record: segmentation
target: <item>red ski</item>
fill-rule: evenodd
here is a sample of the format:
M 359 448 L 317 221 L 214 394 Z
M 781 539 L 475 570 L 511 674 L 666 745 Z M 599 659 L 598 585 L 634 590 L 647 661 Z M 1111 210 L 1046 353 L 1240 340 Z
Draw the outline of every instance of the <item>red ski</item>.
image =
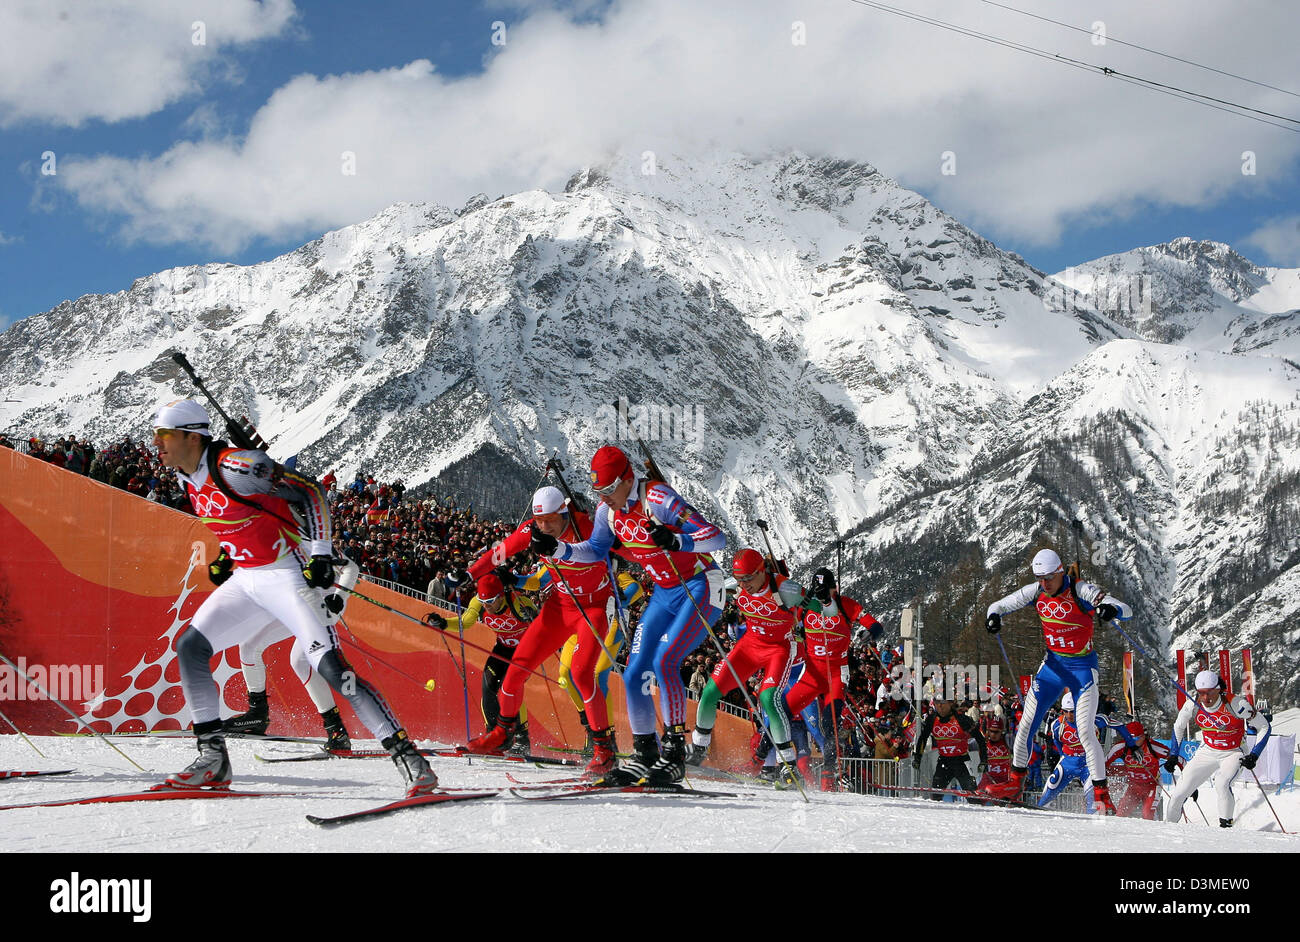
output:
M 47 771 L 42 770 L 40 771 L 0 771 L 0 779 L 4 779 L 24 777 L 45 776 L 71 774 L 74 770 L 69 770 Z
M 149 790 L 137 792 L 96 796 L 0 806 L 0 811 L 26 808 L 55 807 L 82 804 L 193 799 L 233 798 L 298 797 L 310 797 L 320 793 L 288 792 L 238 791 L 227 788 L 175 788 L 160 784 Z
M 495 790 L 479 792 L 436 792 L 403 799 L 373 808 L 333 817 L 306 816 L 308 821 L 321 827 L 332 827 L 383 816 L 409 809 L 477 799 L 494 797 L 499 793 Z

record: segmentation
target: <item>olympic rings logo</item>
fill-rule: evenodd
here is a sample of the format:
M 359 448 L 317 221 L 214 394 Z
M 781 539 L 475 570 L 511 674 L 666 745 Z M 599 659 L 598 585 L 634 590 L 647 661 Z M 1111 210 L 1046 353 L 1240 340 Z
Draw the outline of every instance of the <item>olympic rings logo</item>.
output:
M 1041 616 L 1059 620 L 1064 619 L 1074 611 L 1073 603 L 1067 599 L 1046 599 L 1038 601 L 1036 608 Z
M 192 495 L 191 500 L 195 513 L 200 517 L 217 517 L 228 508 L 229 503 L 224 493 L 218 491 L 209 493 L 201 491 Z
M 1207 713 L 1198 711 L 1197 720 L 1202 729 L 1219 730 L 1228 730 L 1233 727 L 1236 717 L 1221 713 Z
M 629 519 L 625 518 L 615 522 L 614 531 L 619 540 L 626 543 L 638 543 L 645 544 L 651 542 L 649 533 L 643 522 L 638 518 Z
M 737 599 L 738 607 L 746 614 L 771 618 L 777 614 L 779 607 L 773 600 L 755 597 L 743 594 Z
M 838 621 L 838 616 L 830 617 L 818 612 L 809 612 L 805 618 L 805 624 L 808 629 L 814 631 L 829 631 L 837 625 Z

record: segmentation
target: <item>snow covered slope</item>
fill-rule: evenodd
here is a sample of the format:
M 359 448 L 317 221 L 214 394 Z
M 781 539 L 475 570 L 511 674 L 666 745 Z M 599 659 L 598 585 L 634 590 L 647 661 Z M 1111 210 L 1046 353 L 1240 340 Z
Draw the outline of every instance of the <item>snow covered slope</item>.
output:
M 1297 837 L 1281 834 L 1254 786 L 1239 785 L 1237 826 L 1230 830 L 1207 827 L 1193 811 L 1191 823 L 1177 825 L 1126 819 L 1099 819 L 1054 811 L 1009 810 L 847 794 L 811 793 L 808 805 L 796 793 L 729 785 L 724 790 L 744 793 L 736 799 L 688 799 L 624 796 L 535 803 L 506 796 L 407 812 L 330 831 L 306 823 L 305 815 L 329 816 L 372 807 L 400 796 L 396 773 L 388 760 L 268 765 L 254 760 L 254 751 L 267 755 L 275 746 L 233 742 L 230 747 L 236 789 L 307 792 L 307 797 L 97 805 L 0 811 L 0 847 L 6 852 L 302 853 L 485 852 L 881 852 L 989 853 L 1059 851 L 1067 847 L 1106 853 L 1190 852 L 1294 853 Z M 140 773 L 100 742 L 78 738 L 38 737 L 35 742 L 48 759 L 40 760 L 15 736 L 0 736 L 0 769 L 75 768 L 78 774 L 44 779 L 14 779 L 3 784 L 7 805 L 139 790 L 192 760 L 193 744 L 176 740 L 118 740 L 124 749 L 152 773 Z M 529 781 L 555 778 L 553 771 L 502 769 L 498 763 L 433 759 L 443 787 L 459 789 L 509 788 L 506 771 Z M 1290 831 L 1300 815 L 1300 791 L 1272 800 Z

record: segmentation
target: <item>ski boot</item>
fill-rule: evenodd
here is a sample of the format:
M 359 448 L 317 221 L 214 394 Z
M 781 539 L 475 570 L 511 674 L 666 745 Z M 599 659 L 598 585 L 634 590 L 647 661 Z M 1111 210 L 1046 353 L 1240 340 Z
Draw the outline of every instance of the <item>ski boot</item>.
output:
M 224 728 L 226 732 L 256 735 L 264 735 L 269 727 L 269 706 L 267 693 L 263 691 L 249 691 L 248 696 L 249 708 L 246 712 L 230 718 L 224 721 Z
M 686 748 L 684 724 L 676 724 L 665 731 L 661 744 L 661 755 L 651 768 L 641 784 L 656 786 L 674 785 L 680 783 L 685 778 L 685 768 Z
M 403 729 L 381 741 L 382 747 L 389 752 L 407 787 L 406 798 L 414 797 L 434 791 L 439 783 L 437 777 L 425 759 L 411 742 Z
M 328 751 L 347 751 L 351 749 L 350 737 L 343 723 L 337 706 L 321 714 L 326 737 L 324 749 Z
M 834 768 L 823 767 L 820 774 L 819 786 L 821 791 L 826 792 L 833 792 L 841 790 L 842 784 Z
M 684 762 L 690 766 L 697 767 L 701 766 L 708 754 L 711 738 L 711 729 L 696 728 L 692 733 L 692 742 L 688 744 Z
M 580 755 L 590 758 L 595 756 L 594 735 L 590 727 L 588 718 L 585 710 L 580 710 L 578 715 L 585 734 L 585 742 Z
M 591 734 L 593 749 L 592 760 L 587 764 L 584 774 L 589 777 L 599 779 L 609 774 L 615 769 L 617 762 L 613 727 Z
M 998 783 L 991 783 L 978 790 L 989 797 L 1007 801 L 1016 801 L 1020 799 L 1023 789 L 1027 769 L 1019 769 L 1013 766 L 1006 782 Z
M 792 742 L 777 744 L 777 763 L 775 769 L 775 777 L 773 783 L 778 789 L 782 789 L 801 786 L 803 781 L 797 764 L 799 760 L 794 746 Z
M 1219 824 L 1221 828 L 1232 828 L 1234 819 L 1229 818 L 1219 818 Z
M 492 755 L 504 755 L 507 749 L 512 743 L 518 723 L 518 717 L 498 717 L 496 724 L 484 734 L 469 741 L 462 751 L 475 754 Z
M 773 783 L 777 789 L 782 790 L 794 787 L 799 787 L 803 781 L 797 766 L 783 763 L 775 767 L 775 775 Z
M 530 743 L 527 720 L 517 725 L 513 738 L 506 751 L 508 755 L 524 757 L 530 755 Z
M 633 754 L 628 758 L 620 760 L 617 767 L 596 782 L 601 785 L 616 787 L 637 784 L 649 774 L 651 767 L 659 760 L 659 750 L 655 733 L 633 735 Z
M 1106 816 L 1115 816 L 1117 811 L 1111 799 L 1106 782 L 1102 782 L 1094 783 L 1093 794 L 1094 803 L 1101 812 Z
M 222 734 L 222 721 L 216 720 L 194 725 L 194 731 L 197 738 L 198 758 L 185 769 L 167 777 L 165 784 L 173 788 L 227 788 L 232 780 L 231 769 Z

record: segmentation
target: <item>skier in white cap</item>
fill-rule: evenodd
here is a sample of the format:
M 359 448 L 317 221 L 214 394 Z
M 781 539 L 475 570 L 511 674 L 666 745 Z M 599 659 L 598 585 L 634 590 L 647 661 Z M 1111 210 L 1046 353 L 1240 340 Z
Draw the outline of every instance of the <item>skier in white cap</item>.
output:
M 225 442 L 213 441 L 208 413 L 194 400 L 176 400 L 161 407 L 155 415 L 153 443 L 163 466 L 175 469 L 198 518 L 216 534 L 233 563 L 233 571 L 202 604 L 176 644 L 182 686 L 198 744 L 199 758 L 184 770 L 168 777 L 167 784 L 179 788 L 225 787 L 231 780 L 231 767 L 224 743 L 219 694 L 209 665 L 214 653 L 257 636 L 263 629 L 277 622 L 297 639 L 313 669 L 352 706 L 360 719 L 390 752 L 412 796 L 434 790 L 437 779 L 377 690 L 357 676 L 344 658 L 334 628 L 335 616 L 325 608 L 322 590 L 335 583 L 329 509 L 320 484 L 274 462 L 261 450 L 228 447 Z
M 1196 696 L 1184 704 L 1175 721 L 1173 735 L 1175 745 L 1164 766 L 1171 774 L 1177 766 L 1178 744 L 1188 737 L 1190 724 L 1193 718 L 1201 732 L 1202 743 L 1186 765 L 1165 809 L 1165 821 L 1178 821 L 1184 800 L 1213 775 L 1215 780 L 1220 826 L 1227 829 L 1233 825 L 1235 800 L 1231 787 L 1241 768 L 1253 769 L 1271 732 L 1269 720 L 1242 695 L 1229 700 L 1222 695 L 1226 687 L 1218 673 L 1202 669 L 1195 678 Z M 1258 737 L 1254 747 L 1248 754 L 1243 748 L 1249 726 Z
M 1093 728 L 1098 704 L 1098 661 L 1092 642 L 1094 629 L 1093 612 L 1104 620 L 1131 618 L 1132 609 L 1094 584 L 1075 580 L 1067 573 L 1056 551 L 1043 548 L 1033 558 L 1032 569 L 1036 581 L 993 603 L 987 610 L 986 628 L 992 635 L 1001 631 L 1001 616 L 1034 604 L 1040 619 L 1047 650 L 1034 678 L 1024 706 L 1024 719 L 1017 729 L 1010 776 L 1006 782 L 989 786 L 986 791 L 994 797 L 1014 800 L 1020 796 L 1027 768 L 1030 746 L 1049 709 L 1066 688 L 1073 696 L 1078 730 Z M 1116 813 L 1106 785 L 1105 756 L 1100 742 L 1093 736 L 1083 736 L 1083 743 L 1095 802 L 1109 814 Z
M 593 776 L 605 775 L 615 766 L 616 750 L 613 725 L 595 675 L 610 632 L 609 618 L 614 586 L 607 552 L 595 561 L 565 562 L 553 559 L 542 560 L 555 586 L 517 646 L 499 690 L 500 713 L 493 727 L 467 744 L 466 752 L 498 755 L 510 746 L 519 730 L 525 683 L 531 671 L 536 670 L 546 658 L 563 647 L 572 635 L 578 638 L 571 666 L 571 677 L 584 705 L 593 740 L 593 757 L 586 770 Z M 537 490 L 532 499 L 532 514 L 501 545 L 488 550 L 467 569 L 470 577 L 479 578 L 512 556 L 529 549 L 534 533 L 548 534 L 553 542 L 561 538 L 578 543 L 591 537 L 592 517 L 569 504 L 559 489 L 548 485 Z

